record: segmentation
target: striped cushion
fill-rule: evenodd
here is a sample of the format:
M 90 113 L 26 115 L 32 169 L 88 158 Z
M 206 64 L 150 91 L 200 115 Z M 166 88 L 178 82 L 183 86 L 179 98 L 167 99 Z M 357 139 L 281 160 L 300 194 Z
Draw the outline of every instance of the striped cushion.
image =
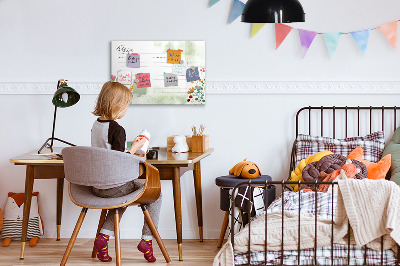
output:
M 335 139 L 327 137 L 314 136 L 299 134 L 296 140 L 296 155 L 295 160 L 296 166 L 303 159 L 316 153 L 324 150 L 328 150 L 334 153 L 343 155 L 347 157 L 350 152 L 358 146 L 362 146 L 364 153 L 364 159 L 371 162 L 377 162 L 380 160 L 384 147 L 384 135 L 383 131 L 377 131 L 379 132 L 372 133 L 363 137 L 354 137 L 342 139 Z
M 4 220 L 3 227 L 1 233 L 3 239 L 6 238 L 10 238 L 13 240 L 21 240 L 22 224 L 22 218 L 19 218 L 15 220 Z M 28 226 L 27 239 L 30 239 L 34 237 L 40 238 L 40 237 L 39 217 L 33 217 L 29 219 Z

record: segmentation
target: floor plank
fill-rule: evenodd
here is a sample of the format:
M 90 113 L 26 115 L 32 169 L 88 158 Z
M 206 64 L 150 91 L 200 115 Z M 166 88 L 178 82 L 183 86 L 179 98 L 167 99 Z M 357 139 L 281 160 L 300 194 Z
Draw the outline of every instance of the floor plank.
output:
M 16 241 L 12 241 L 9 247 L 4 247 L 0 246 L 0 256 L 1 260 L 0 264 L 5 266 L 18 265 L 59 265 L 68 243 L 69 239 L 61 239 L 61 241 L 55 241 L 55 239 L 40 239 L 36 247 L 32 247 L 26 246 L 25 257 L 24 261 L 19 259 L 20 249 L 20 242 Z M 178 253 L 176 240 L 163 240 L 172 261 L 170 264 L 166 263 L 156 242 L 152 243 L 157 261 L 153 264 L 161 265 L 186 265 L 190 266 L 195 265 L 212 265 L 213 259 L 219 250 L 216 248 L 217 244 L 217 240 L 204 240 L 204 242 L 199 242 L 199 240 L 189 240 L 185 239 L 183 242 L 183 261 L 178 261 Z M 77 239 L 70 255 L 67 265 L 114 265 L 114 262 L 110 263 L 103 263 L 96 259 L 92 259 L 91 255 L 93 240 L 89 239 Z M 122 261 L 123 265 L 130 265 L 149 266 L 150 264 L 143 258 L 143 254 L 136 249 L 136 247 L 140 240 L 129 240 L 121 239 L 122 255 Z M 111 239 L 109 248 L 110 254 L 113 258 L 115 256 L 113 239 Z

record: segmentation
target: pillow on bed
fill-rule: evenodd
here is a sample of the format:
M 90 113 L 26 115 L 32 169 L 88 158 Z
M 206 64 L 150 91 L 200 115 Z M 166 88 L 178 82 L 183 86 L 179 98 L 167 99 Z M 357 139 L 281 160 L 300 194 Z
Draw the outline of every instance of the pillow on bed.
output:
M 388 155 L 386 154 L 391 154 L 391 167 L 388 174 L 390 178 L 390 180 L 395 182 L 396 184 L 400 185 L 400 127 L 398 128 L 397 128 L 393 135 L 392 139 L 388 142 L 384 149 L 383 156 Z
M 348 154 L 357 147 L 361 146 L 364 152 L 364 159 L 371 162 L 377 162 L 380 160 L 384 147 L 384 135 L 383 131 L 379 131 L 370 134 L 363 137 L 354 137 L 342 139 L 335 139 L 327 137 L 312 136 L 308 135 L 299 134 L 296 140 L 296 153 L 295 164 L 297 165 L 302 159 L 306 158 L 311 155 L 324 150 L 328 150 L 334 152 L 332 153 L 340 154 L 347 157 Z

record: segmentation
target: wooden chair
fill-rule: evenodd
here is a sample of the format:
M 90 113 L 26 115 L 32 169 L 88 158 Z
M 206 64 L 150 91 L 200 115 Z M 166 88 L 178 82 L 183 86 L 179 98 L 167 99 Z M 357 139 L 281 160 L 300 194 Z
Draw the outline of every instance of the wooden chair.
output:
M 137 157 L 126 153 L 101 148 L 87 147 L 77 147 L 72 147 L 64 148 L 62 152 L 64 163 L 65 179 L 69 180 L 69 196 L 73 203 L 81 207 L 83 207 L 63 257 L 60 265 L 65 265 L 67 261 L 84 219 L 88 209 L 102 209 L 96 236 L 97 237 L 102 226 L 105 220 L 106 214 L 108 209 L 116 209 L 114 220 L 116 265 L 121 265 L 120 233 L 118 208 L 133 205 L 139 205 L 143 212 L 146 221 L 149 225 L 167 263 L 171 261 L 166 249 L 145 204 L 151 203 L 158 199 L 161 192 L 161 187 L 159 173 L 156 168 Z M 115 185 L 119 183 L 128 182 L 134 175 L 145 177 L 143 188 L 135 191 L 128 195 L 116 198 L 103 198 L 95 196 L 91 190 L 91 186 L 111 185 Z M 93 247 L 92 257 L 96 257 L 96 251 Z M 141 162 L 138 170 L 138 160 Z

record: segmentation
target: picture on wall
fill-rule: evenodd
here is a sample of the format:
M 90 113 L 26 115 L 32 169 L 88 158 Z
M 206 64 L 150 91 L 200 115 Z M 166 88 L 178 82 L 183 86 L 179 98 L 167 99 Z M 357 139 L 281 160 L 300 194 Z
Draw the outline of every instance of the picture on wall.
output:
M 111 48 L 111 81 L 117 81 L 127 86 L 133 95 L 132 104 L 205 104 L 205 41 L 112 41 Z

